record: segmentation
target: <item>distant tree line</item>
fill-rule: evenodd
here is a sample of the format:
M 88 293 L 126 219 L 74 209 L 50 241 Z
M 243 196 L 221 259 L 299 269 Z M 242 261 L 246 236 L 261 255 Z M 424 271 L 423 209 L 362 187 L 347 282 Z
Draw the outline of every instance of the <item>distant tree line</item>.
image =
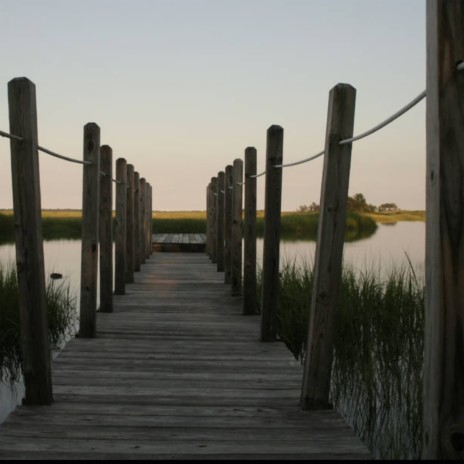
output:
M 384 203 L 378 206 L 373 205 L 368 203 L 365 197 L 361 192 L 356 194 L 348 197 L 348 202 L 347 206 L 348 210 L 352 211 L 361 212 L 394 212 L 399 211 L 398 206 L 392 202 L 388 203 Z M 309 205 L 300 205 L 297 211 L 300 212 L 319 212 L 320 206 L 314 202 Z

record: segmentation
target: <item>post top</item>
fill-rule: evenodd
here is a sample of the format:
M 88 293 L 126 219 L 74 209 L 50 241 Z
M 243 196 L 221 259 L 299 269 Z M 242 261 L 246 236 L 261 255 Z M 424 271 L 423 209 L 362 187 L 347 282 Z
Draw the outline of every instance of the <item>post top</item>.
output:
M 279 125 L 272 125 L 268 128 L 268 132 L 278 132 L 283 131 L 283 128 Z

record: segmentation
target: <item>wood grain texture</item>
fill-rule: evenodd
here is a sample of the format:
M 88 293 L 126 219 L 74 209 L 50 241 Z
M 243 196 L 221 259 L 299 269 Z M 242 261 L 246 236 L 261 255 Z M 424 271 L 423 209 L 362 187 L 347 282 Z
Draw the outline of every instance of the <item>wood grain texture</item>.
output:
M 217 263 L 217 202 L 216 198 L 217 192 L 217 177 L 213 177 L 210 184 L 211 186 L 211 192 L 210 215 L 210 237 L 211 243 L 210 258 L 213 263 Z
M 456 64 L 464 59 L 464 3 L 458 0 L 436 1 L 427 2 L 427 110 L 426 257 L 425 344 L 422 459 L 464 460 L 464 252 L 464 204 L 464 176 L 463 172 L 464 158 L 464 74 L 456 70 Z
M 217 181 L 217 212 L 216 217 L 217 223 L 216 228 L 217 232 L 216 236 L 217 244 L 216 242 L 217 258 L 217 272 L 224 272 L 224 210 L 225 180 L 225 175 L 224 171 L 218 172 Z
M 19 307 L 21 318 L 21 332 L 22 370 L 24 375 L 26 391 L 25 402 L 29 404 L 48 404 L 53 400 L 50 370 L 50 354 L 48 346 L 48 324 L 46 300 L 42 227 L 40 177 L 38 153 L 36 94 L 35 84 L 26 78 L 16 78 L 9 82 L 8 87 L 10 133 L 22 137 L 24 141 L 10 140 L 11 163 L 16 251 L 16 265 L 19 293 Z
M 225 171 L 225 185 L 224 208 L 224 283 L 229 284 L 231 283 L 231 248 L 232 226 L 232 198 L 233 170 L 233 165 L 227 165 Z
M 126 200 L 126 252 L 125 275 L 125 283 L 132 283 L 134 280 L 134 270 L 135 266 L 134 255 L 134 242 L 135 238 L 134 233 L 134 166 L 131 164 L 127 164 L 127 177 Z
M 164 252 L 204 252 L 206 247 L 206 241 L 207 239 L 206 234 L 154 234 L 152 237 L 152 247 L 153 251 Z
M 257 181 L 256 177 L 249 177 L 257 175 L 257 153 L 255 147 L 248 147 L 245 151 L 245 193 L 244 240 L 244 251 L 243 308 L 243 313 L 248 315 L 257 314 L 258 310 L 257 305 L 257 295 L 256 262 L 257 258 L 256 243 L 256 208 L 257 194 L 256 187 Z
M 352 137 L 353 132 L 356 91 L 351 85 L 339 84 L 330 91 L 329 98 L 325 152 L 321 193 L 320 212 L 314 270 L 314 277 L 304 375 L 302 389 L 301 402 L 302 408 L 329 408 L 330 379 L 333 357 L 333 345 L 335 316 L 335 309 L 341 281 L 343 250 L 345 231 L 352 144 L 339 145 L 338 141 Z
M 241 300 L 232 297 L 222 278 L 205 254 L 181 253 L 154 253 L 147 261 L 141 272 L 136 274 L 135 283 L 126 285 L 127 296 L 114 296 L 114 313 L 98 313 L 98 337 L 94 339 L 72 339 L 54 362 L 55 403 L 50 407 L 18 407 L 0 427 L 0 459 L 257 459 L 370 459 L 370 453 L 335 411 L 302 411 L 298 404 L 302 368 L 282 343 L 262 344 L 259 340 L 259 320 L 241 315 Z
M 231 238 L 231 294 L 237 296 L 242 294 L 242 239 L 243 235 L 242 226 L 243 185 L 241 185 L 243 181 L 243 161 L 240 159 L 235 159 L 233 164 L 232 177 L 232 215 Z
M 117 182 L 116 187 L 116 201 L 115 224 L 115 295 L 123 295 L 125 294 L 126 240 L 126 221 L 127 217 L 126 212 L 126 206 L 127 198 L 126 194 L 127 176 L 127 163 L 125 159 L 119 158 L 116 162 L 116 178 Z
M 112 312 L 113 280 L 113 245 L 112 222 L 113 184 L 112 179 L 113 175 L 112 160 L 112 149 L 107 145 L 100 147 L 100 171 L 103 173 L 100 178 L 100 196 L 99 227 L 100 273 L 99 271 L 100 285 L 100 305 L 99 310 L 105 312 Z
M 140 201 L 140 206 L 139 210 L 140 216 L 139 220 L 140 222 L 140 239 L 139 237 L 140 243 L 140 260 L 141 264 L 145 264 L 146 255 L 145 250 L 146 243 L 145 236 L 145 231 L 146 209 L 146 202 L 145 198 L 146 192 L 146 180 L 143 176 L 139 181 L 140 191 L 139 199 Z
M 139 272 L 141 268 L 140 249 L 140 239 L 139 241 L 140 233 L 140 175 L 136 170 L 134 173 L 134 271 Z
M 82 218 L 81 266 L 80 297 L 79 334 L 82 337 L 94 337 L 96 333 L 97 289 L 98 272 L 99 238 L 98 228 L 99 222 L 100 144 L 100 127 L 94 123 L 88 123 L 84 127 L 83 159 L 92 163 L 83 166 L 83 185 Z
M 272 342 L 276 339 L 277 307 L 279 288 L 280 231 L 282 187 L 282 170 L 273 167 L 283 163 L 283 139 L 284 131 L 282 127 L 274 125 L 269 128 L 267 132 L 266 164 L 265 205 L 264 233 L 263 250 L 262 292 L 261 341 L 266 342 Z

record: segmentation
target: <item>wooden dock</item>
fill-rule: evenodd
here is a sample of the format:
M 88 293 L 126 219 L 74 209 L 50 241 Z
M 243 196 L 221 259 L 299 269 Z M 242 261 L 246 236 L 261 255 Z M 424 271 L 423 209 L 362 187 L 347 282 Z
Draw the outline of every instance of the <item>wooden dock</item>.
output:
M 302 369 L 282 343 L 259 343 L 259 316 L 241 316 L 241 297 L 230 297 L 230 288 L 223 284 L 223 276 L 204 254 L 184 253 L 154 253 L 146 262 L 141 272 L 136 273 L 136 283 L 126 286 L 126 296 L 114 296 L 114 313 L 98 313 L 97 339 L 72 339 L 52 365 L 54 392 L 54 403 L 50 406 L 19 406 L 0 427 L 0 459 L 320 459 L 371 459 L 369 451 L 334 410 L 311 412 L 300 410 L 299 403 Z
M 152 239 L 152 251 L 171 252 L 204 252 L 206 245 L 206 234 L 153 234 Z

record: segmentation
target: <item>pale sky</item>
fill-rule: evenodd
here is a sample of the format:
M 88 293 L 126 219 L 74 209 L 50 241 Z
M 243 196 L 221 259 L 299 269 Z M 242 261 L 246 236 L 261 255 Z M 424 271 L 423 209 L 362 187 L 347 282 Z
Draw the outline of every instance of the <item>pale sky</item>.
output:
M 27 77 L 37 85 L 39 144 L 59 153 L 81 159 L 83 126 L 92 121 L 101 127 L 101 143 L 112 146 L 114 159 L 122 156 L 153 185 L 155 210 L 205 210 L 206 184 L 236 158 L 243 158 L 245 148 L 252 145 L 258 149 L 258 172 L 264 170 L 267 127 L 277 123 L 284 128 L 284 163 L 288 163 L 311 156 L 324 148 L 328 93 L 336 83 L 349 83 L 357 89 L 355 134 L 366 131 L 405 105 L 425 89 L 425 0 L 0 0 L 0 31 L 2 46 L 0 73 L 0 130 L 9 131 L 7 85 L 13 77 Z M 353 144 L 350 196 L 361 191 L 372 204 L 394 202 L 404 209 L 425 209 L 425 101 L 382 131 Z M 42 208 L 82 208 L 82 167 L 40 154 Z M 321 159 L 284 170 L 282 209 L 289 212 L 304 204 L 320 203 Z M 9 140 L 0 137 L 0 208 L 12 208 Z M 258 180 L 258 209 L 264 208 L 264 176 Z

